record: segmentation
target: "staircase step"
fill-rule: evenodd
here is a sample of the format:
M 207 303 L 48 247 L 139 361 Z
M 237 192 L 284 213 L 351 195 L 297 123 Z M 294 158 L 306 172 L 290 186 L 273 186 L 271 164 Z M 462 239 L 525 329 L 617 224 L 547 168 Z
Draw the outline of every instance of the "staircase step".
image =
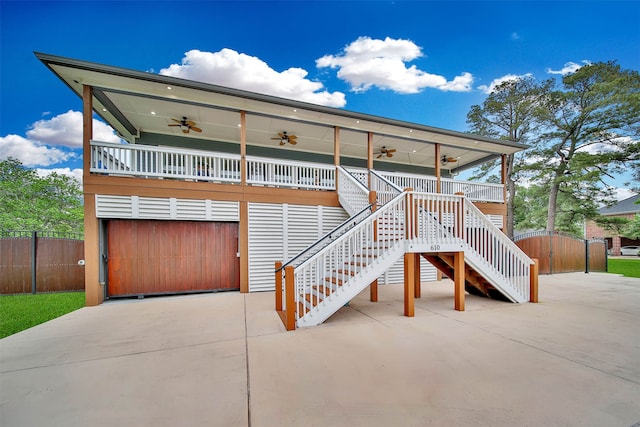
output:
M 330 283 L 337 284 L 335 285 L 342 286 L 344 283 L 344 281 L 335 277 L 326 277 L 325 280 L 326 281 Z
M 326 296 L 332 295 L 330 294 L 333 293 L 332 289 L 326 286 L 325 286 L 316 285 L 312 286 L 312 289 Z
M 354 276 L 358 273 L 356 271 L 352 270 L 344 270 L 340 269 L 338 270 L 333 270 L 333 273 L 336 274 L 344 274 L 352 276 Z

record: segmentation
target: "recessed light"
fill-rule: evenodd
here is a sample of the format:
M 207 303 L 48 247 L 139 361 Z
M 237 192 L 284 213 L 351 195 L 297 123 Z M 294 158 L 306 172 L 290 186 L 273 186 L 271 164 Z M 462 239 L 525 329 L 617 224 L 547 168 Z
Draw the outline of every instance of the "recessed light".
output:
M 416 150 L 411 151 L 414 153 L 415 153 L 418 151 Z
M 238 127 L 242 127 L 242 124 L 240 123 L 236 126 Z
M 409 130 L 409 133 L 413 133 L 413 130 Z
M 108 110 L 106 108 L 102 108 L 102 111 L 105 112 Z
M 358 120 L 356 120 L 356 123 L 358 124 L 361 122 Z
M 150 111 L 151 115 L 156 115 L 156 112 L 152 111 L 151 112 Z
M 297 112 L 297 109 L 293 109 L 293 112 Z
M 170 90 L 173 88 L 171 86 L 167 86 L 167 89 Z

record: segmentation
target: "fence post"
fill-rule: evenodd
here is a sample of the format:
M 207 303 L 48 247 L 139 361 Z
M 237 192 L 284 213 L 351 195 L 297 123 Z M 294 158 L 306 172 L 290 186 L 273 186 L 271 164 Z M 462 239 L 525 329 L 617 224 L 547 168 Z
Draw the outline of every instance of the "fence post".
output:
M 31 293 L 36 295 L 37 291 L 37 280 L 36 276 L 37 262 L 37 231 L 32 231 L 31 248 L 31 289 L 32 287 Z
M 587 273 L 588 274 L 590 269 L 589 260 L 590 262 L 589 255 L 589 242 L 586 238 L 585 240 L 585 273 Z

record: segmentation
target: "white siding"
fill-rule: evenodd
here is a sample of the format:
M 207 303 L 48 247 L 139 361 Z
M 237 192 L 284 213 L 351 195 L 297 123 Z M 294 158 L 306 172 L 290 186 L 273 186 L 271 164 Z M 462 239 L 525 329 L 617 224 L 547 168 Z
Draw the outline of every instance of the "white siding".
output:
M 172 220 L 210 221 L 229 222 L 239 222 L 239 202 L 166 198 L 155 198 L 149 197 L 127 196 L 96 195 L 96 213 L 98 218 L 139 219 Z
M 274 290 L 274 266 L 276 261 L 287 261 L 345 220 L 347 216 L 342 208 L 280 204 L 248 203 L 249 219 L 249 292 Z

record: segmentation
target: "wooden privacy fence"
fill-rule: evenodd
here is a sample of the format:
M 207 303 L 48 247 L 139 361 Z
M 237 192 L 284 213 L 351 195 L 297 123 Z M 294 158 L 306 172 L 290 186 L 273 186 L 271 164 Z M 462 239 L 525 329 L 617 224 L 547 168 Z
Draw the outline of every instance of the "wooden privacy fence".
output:
M 0 294 L 13 294 L 45 292 L 78 291 L 84 290 L 84 267 L 78 263 L 84 258 L 84 243 L 82 235 L 71 233 L 36 232 L 26 231 L 0 231 Z
M 586 240 L 577 238 L 566 234 L 556 232 L 540 231 L 517 236 L 513 241 L 531 258 L 537 258 L 539 262 L 539 274 L 547 274 L 583 271 L 587 273 L 591 271 L 607 271 L 607 248 L 606 241 L 601 239 Z

